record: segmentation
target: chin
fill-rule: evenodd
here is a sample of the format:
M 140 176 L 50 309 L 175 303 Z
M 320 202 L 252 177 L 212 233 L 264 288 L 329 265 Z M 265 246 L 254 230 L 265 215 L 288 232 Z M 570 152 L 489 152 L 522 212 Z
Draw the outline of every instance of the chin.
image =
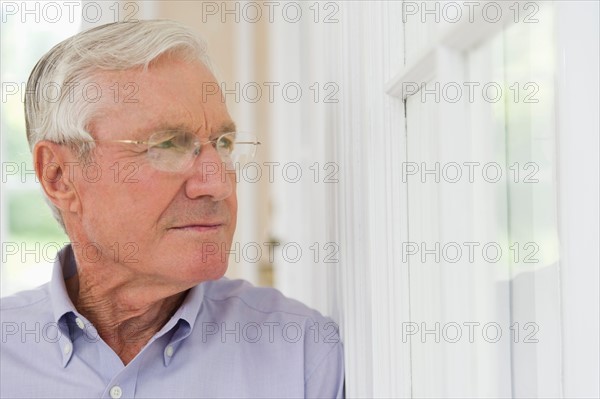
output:
M 227 262 L 219 258 L 204 257 L 204 259 L 199 259 L 196 256 L 195 259 L 186 262 L 186 266 L 182 267 L 183 274 L 189 276 L 190 280 L 196 284 L 204 281 L 221 279 L 227 270 Z
M 225 243 L 214 244 L 214 247 L 204 242 L 200 244 L 188 242 L 184 244 L 180 243 L 171 243 L 169 250 L 162 253 L 161 262 L 167 267 L 172 278 L 181 281 L 185 281 L 185 285 L 195 285 L 203 281 L 216 280 L 223 277 L 228 267 L 229 254 L 227 253 L 228 245 Z

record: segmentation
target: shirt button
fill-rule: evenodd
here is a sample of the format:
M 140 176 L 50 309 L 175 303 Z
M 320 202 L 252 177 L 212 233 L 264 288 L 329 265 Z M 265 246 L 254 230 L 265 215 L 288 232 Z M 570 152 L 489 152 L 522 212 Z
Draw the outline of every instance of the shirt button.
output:
M 174 350 L 172 345 L 168 345 L 165 350 L 165 352 L 166 356 L 171 357 L 173 356 Z
M 83 330 L 85 327 L 84 323 L 78 316 L 75 320 L 76 323 L 79 328 Z
M 65 355 L 67 355 L 71 353 L 72 349 L 72 344 L 69 342 L 67 342 L 64 347 L 63 350 Z
M 111 398 L 116 399 L 118 399 L 122 397 L 122 392 L 123 394 L 121 387 L 120 388 L 117 384 L 110 389 L 110 394 Z

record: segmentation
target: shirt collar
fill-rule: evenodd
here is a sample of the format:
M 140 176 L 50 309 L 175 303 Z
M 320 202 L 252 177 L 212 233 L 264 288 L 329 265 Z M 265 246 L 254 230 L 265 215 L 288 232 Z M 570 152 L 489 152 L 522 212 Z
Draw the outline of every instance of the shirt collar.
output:
M 61 349 L 62 359 L 62 366 L 66 367 L 73 354 L 73 341 L 71 335 L 70 326 L 72 327 L 74 322 L 76 310 L 67 292 L 65 279 L 73 276 L 76 272 L 76 264 L 71 246 L 69 245 L 60 250 L 54 262 L 52 276 L 49 285 L 49 292 L 54 319 L 61 333 L 58 342 Z
M 165 367 L 169 365 L 173 356 L 179 347 L 182 341 L 190 335 L 192 331 L 201 308 L 204 296 L 204 284 L 201 283 L 191 288 L 188 292 L 182 304 L 172 317 L 154 337 L 151 342 L 159 338 L 168 332 L 174 329 L 174 332 L 169 341 L 163 353 Z
M 71 245 L 67 245 L 58 253 L 54 263 L 52 275 L 49 285 L 49 291 L 52 302 L 52 308 L 55 321 L 58 322 L 67 314 L 77 312 L 67 292 L 65 280 L 71 277 L 77 273 L 76 265 Z

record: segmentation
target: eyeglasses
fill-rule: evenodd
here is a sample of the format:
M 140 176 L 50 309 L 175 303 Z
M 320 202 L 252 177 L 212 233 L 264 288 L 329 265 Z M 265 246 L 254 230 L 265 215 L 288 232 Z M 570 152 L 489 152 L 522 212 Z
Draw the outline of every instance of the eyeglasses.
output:
M 147 141 L 127 140 L 90 140 L 94 142 L 110 142 L 143 145 L 147 146 L 146 156 L 152 166 L 156 169 L 169 172 L 182 172 L 188 169 L 193 163 L 195 158 L 200 154 L 202 146 L 210 143 L 217 151 L 227 170 L 232 171 L 250 161 L 254 157 L 257 145 L 261 145 L 254 134 L 238 132 L 230 132 L 222 134 L 218 138 L 201 143 L 197 136 L 193 133 L 180 131 L 160 131 L 151 135 Z

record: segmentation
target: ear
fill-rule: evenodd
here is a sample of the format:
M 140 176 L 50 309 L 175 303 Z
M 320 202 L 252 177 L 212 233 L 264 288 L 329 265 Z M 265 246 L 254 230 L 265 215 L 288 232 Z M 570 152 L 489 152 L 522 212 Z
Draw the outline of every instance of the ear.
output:
M 75 172 L 74 166 L 78 165 L 78 160 L 72 153 L 70 149 L 66 146 L 47 141 L 40 141 L 35 146 L 33 150 L 33 158 L 36 175 L 46 195 L 55 206 L 64 212 L 80 213 L 81 203 L 73 181 Z

